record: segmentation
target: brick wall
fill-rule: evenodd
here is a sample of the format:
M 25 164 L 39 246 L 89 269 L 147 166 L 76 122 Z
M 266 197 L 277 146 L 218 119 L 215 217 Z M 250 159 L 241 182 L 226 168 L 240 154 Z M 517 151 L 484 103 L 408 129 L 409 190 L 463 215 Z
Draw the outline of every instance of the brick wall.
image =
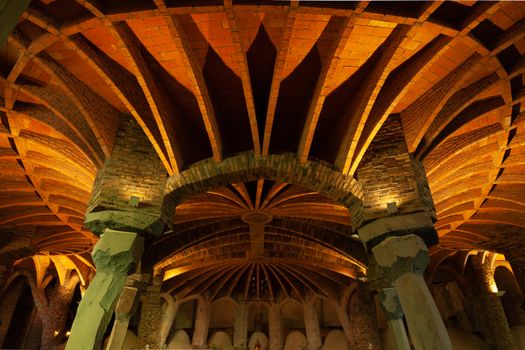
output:
M 123 122 L 118 130 L 114 148 L 110 158 L 106 160 L 103 166 L 99 171 L 96 178 L 88 208 L 88 212 L 106 210 L 139 211 L 150 214 L 160 214 L 164 188 L 167 177 L 167 173 L 155 150 L 142 130 L 135 120 L 130 119 Z M 138 209 L 129 205 L 129 200 L 132 195 L 140 197 L 140 205 Z
M 157 348 L 160 346 L 159 342 L 160 338 L 162 314 L 161 285 L 156 285 L 148 286 L 146 292 L 142 294 L 141 298 L 142 304 L 140 315 L 140 321 L 138 330 L 139 342 L 140 347 L 143 348 L 147 345 L 151 348 Z
M 396 202 L 400 214 L 420 211 L 424 210 L 435 218 L 434 207 L 424 169 L 421 163 L 416 160 L 409 154 L 404 137 L 402 126 L 399 116 L 395 115 L 387 119 L 371 144 L 357 171 L 357 178 L 363 188 L 363 202 L 366 220 L 388 215 L 386 208 L 387 203 Z
M 355 293 L 352 297 L 350 315 L 354 338 L 353 345 L 354 345 L 353 349 L 358 350 L 381 349 L 375 306 L 375 302 L 372 293 L 369 291 L 368 286 L 363 285 L 359 285 Z

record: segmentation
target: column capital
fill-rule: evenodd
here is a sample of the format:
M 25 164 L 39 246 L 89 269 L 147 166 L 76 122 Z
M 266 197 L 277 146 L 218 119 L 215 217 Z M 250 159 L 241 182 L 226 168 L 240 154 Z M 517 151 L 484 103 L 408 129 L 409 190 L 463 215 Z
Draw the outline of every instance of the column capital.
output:
M 378 272 L 387 276 L 392 282 L 401 276 L 410 272 L 422 275 L 430 259 L 427 247 L 422 239 L 414 234 L 397 237 L 388 237 L 372 249 L 377 265 Z
M 412 235 L 420 236 L 427 246 L 435 245 L 438 241 L 438 236 L 434 226 L 433 218 L 424 211 L 407 214 L 393 215 L 375 219 L 365 224 L 358 229 L 358 234 L 362 242 L 370 249 L 384 240 L 389 237 Z
M 144 239 L 133 232 L 125 232 L 106 229 L 93 249 L 92 256 L 98 272 L 117 273 L 128 275 L 134 272 L 143 253 Z
M 404 314 L 402 309 L 398 295 L 394 288 L 390 287 L 391 288 L 385 288 L 379 291 L 378 295 L 382 305 L 383 309 L 387 315 L 390 320 L 398 320 L 402 319 Z

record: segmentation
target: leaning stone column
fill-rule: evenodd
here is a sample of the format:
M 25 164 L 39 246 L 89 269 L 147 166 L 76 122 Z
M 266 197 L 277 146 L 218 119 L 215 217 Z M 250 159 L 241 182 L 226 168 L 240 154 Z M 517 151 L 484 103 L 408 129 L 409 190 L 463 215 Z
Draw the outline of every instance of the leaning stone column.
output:
M 320 350 L 322 345 L 321 335 L 317 313 L 315 306 L 315 299 L 312 297 L 306 300 L 303 304 L 303 310 L 305 329 L 306 334 L 307 342 L 306 350 Z
M 138 289 L 134 287 L 125 286 L 115 308 L 115 320 L 109 340 L 105 350 L 116 350 L 121 349 L 128 327 L 131 316 L 134 314 L 137 306 L 137 299 Z
M 235 314 L 235 320 L 234 329 L 233 342 L 234 350 L 247 350 L 248 346 L 248 304 L 245 302 L 239 302 Z
M 94 278 L 81 301 L 71 330 L 71 334 L 66 347 L 67 350 L 73 350 L 100 349 L 102 337 L 111 318 L 116 303 L 124 287 L 127 276 L 135 271 L 143 251 L 143 238 L 132 232 L 124 232 L 107 229 L 93 249 L 92 257 L 97 269 L 97 273 Z
M 514 349 L 513 338 L 499 295 L 495 294 L 496 290 L 490 289 L 495 287 L 494 272 L 491 267 L 492 257 L 491 253 L 486 254 L 482 253 L 478 253 L 478 255 L 471 258 L 472 265 L 478 282 L 475 287 L 481 306 L 484 315 L 483 320 L 486 337 L 488 343 L 498 350 L 509 350 Z
M 165 346 L 170 331 L 178 311 L 179 302 L 175 301 L 173 297 L 170 294 L 164 293 L 160 295 L 166 302 L 166 307 L 162 315 L 161 323 L 160 338 L 159 344 L 160 342 L 161 348 Z
M 394 288 L 385 288 L 380 290 L 378 294 L 384 311 L 387 317 L 388 323 L 388 331 L 391 333 L 396 345 L 396 349 L 409 350 L 410 346 L 403 321 L 403 311 L 397 294 Z
M 154 148 L 138 123 L 132 118 L 122 117 L 111 153 L 97 173 L 85 218 L 85 226 L 101 238 L 92 252 L 97 271 L 79 306 L 66 349 L 99 349 L 101 340 L 125 283 L 127 276 L 135 271 L 143 252 L 144 237 L 152 238 L 161 234 L 164 230 L 164 224 L 160 219 L 167 173 Z
M 281 320 L 280 305 L 275 303 L 272 303 L 269 308 L 269 312 L 268 316 L 269 320 L 269 350 L 283 350 L 283 337 Z
M 409 331 L 416 350 L 431 349 L 450 350 L 452 346 L 449 337 L 438 310 L 422 275 L 429 261 L 428 249 L 421 238 L 412 234 L 404 236 L 395 236 L 386 238 L 372 249 L 379 271 L 390 277 L 397 293 L 408 324 Z
M 203 298 L 200 298 L 198 304 L 192 342 L 193 349 L 208 349 L 207 340 L 209 324 L 210 312 L 210 305 L 208 301 Z

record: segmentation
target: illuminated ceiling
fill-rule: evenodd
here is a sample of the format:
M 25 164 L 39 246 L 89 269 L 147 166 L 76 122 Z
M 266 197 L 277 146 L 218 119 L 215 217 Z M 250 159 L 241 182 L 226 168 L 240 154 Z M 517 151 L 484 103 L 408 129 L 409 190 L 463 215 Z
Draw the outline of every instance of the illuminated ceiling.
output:
M 119 117 L 131 114 L 141 125 L 171 176 L 206 158 L 220 160 L 249 149 L 259 156 L 287 152 L 295 153 L 300 161 L 317 160 L 353 176 L 364 153 L 387 116 L 399 112 L 409 148 L 425 165 L 438 215 L 436 226 L 442 241 L 432 252 L 440 258 L 458 249 L 482 248 L 500 251 L 523 259 L 525 215 L 525 128 L 522 109 L 525 42 L 525 6 L 519 2 L 360 2 L 186 1 L 33 0 L 1 51 L 0 106 L 0 229 L 8 243 L 18 230 L 30 231 L 32 251 L 68 254 L 88 252 L 96 238 L 83 227 L 83 217 L 96 171 L 111 153 Z M 217 204 L 217 216 L 239 215 L 257 204 L 257 195 L 246 202 L 241 189 L 232 204 L 223 205 L 226 189 L 203 195 L 182 205 L 181 209 Z M 319 199 L 315 220 L 346 225 L 348 219 L 336 207 L 331 215 Z M 298 216 L 297 207 L 272 207 L 272 216 Z M 201 219 L 198 210 L 177 217 L 182 222 Z

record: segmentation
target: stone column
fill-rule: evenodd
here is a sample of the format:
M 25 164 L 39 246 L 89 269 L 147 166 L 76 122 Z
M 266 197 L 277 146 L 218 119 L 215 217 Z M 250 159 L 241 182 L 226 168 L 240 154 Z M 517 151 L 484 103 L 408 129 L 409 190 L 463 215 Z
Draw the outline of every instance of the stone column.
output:
M 315 298 L 308 298 L 303 304 L 303 310 L 305 329 L 306 334 L 307 342 L 306 350 L 320 350 L 322 345 L 320 329 L 318 318 L 317 311 L 315 307 Z
M 407 335 L 403 321 L 403 311 L 397 294 L 394 288 L 384 288 L 379 291 L 379 297 L 384 311 L 387 317 L 388 327 L 388 331 L 391 333 L 396 345 L 396 349 L 405 350 L 409 350 L 410 347 Z
M 477 283 L 474 287 L 476 293 L 482 310 L 485 317 L 482 316 L 484 332 L 486 336 L 487 343 L 498 350 L 507 350 L 514 349 L 513 338 L 501 301 L 496 293 L 497 289 L 494 279 L 494 272 L 491 267 L 492 261 L 492 254 L 477 253 L 479 255 L 471 257 L 471 261 L 474 271 Z
M 236 309 L 235 316 L 234 333 L 233 338 L 233 342 L 234 350 L 248 350 L 248 320 L 249 310 L 247 302 L 239 302 Z
M 397 293 L 408 324 L 409 331 L 416 350 L 430 349 L 451 350 L 452 346 L 445 327 L 430 292 L 422 275 L 429 261 L 428 249 L 421 238 L 412 234 L 402 236 L 394 236 L 388 237 L 372 249 L 379 270 L 390 278 Z
M 137 299 L 138 289 L 134 287 L 125 286 L 115 308 L 115 319 L 111 334 L 105 350 L 116 350 L 121 349 L 125 338 L 131 316 L 135 313 L 137 306 Z
M 179 303 L 175 301 L 173 297 L 170 294 L 164 293 L 160 295 L 166 302 L 166 306 L 162 315 L 161 323 L 160 338 L 159 342 L 162 348 L 166 345 L 166 341 L 178 311 Z
M 349 344 L 353 344 L 354 342 L 354 336 L 352 326 L 346 309 L 346 305 L 337 305 L 336 308 L 336 312 L 339 320 L 343 329 L 343 331 L 346 337 Z
M 192 341 L 192 345 L 194 349 L 208 349 L 207 341 L 209 324 L 210 312 L 210 305 L 208 301 L 203 298 L 199 298 L 195 322 L 194 328 L 194 332 Z
M 92 256 L 97 269 L 95 277 L 86 291 L 79 305 L 66 349 L 73 350 L 100 349 L 102 337 L 111 318 L 116 303 L 124 287 L 127 276 L 135 271 L 143 251 L 143 238 L 132 232 L 124 232 L 107 229 L 93 249 Z
M 269 308 L 268 319 L 269 317 L 269 350 L 283 350 L 283 334 L 281 320 L 280 304 L 272 303 Z

